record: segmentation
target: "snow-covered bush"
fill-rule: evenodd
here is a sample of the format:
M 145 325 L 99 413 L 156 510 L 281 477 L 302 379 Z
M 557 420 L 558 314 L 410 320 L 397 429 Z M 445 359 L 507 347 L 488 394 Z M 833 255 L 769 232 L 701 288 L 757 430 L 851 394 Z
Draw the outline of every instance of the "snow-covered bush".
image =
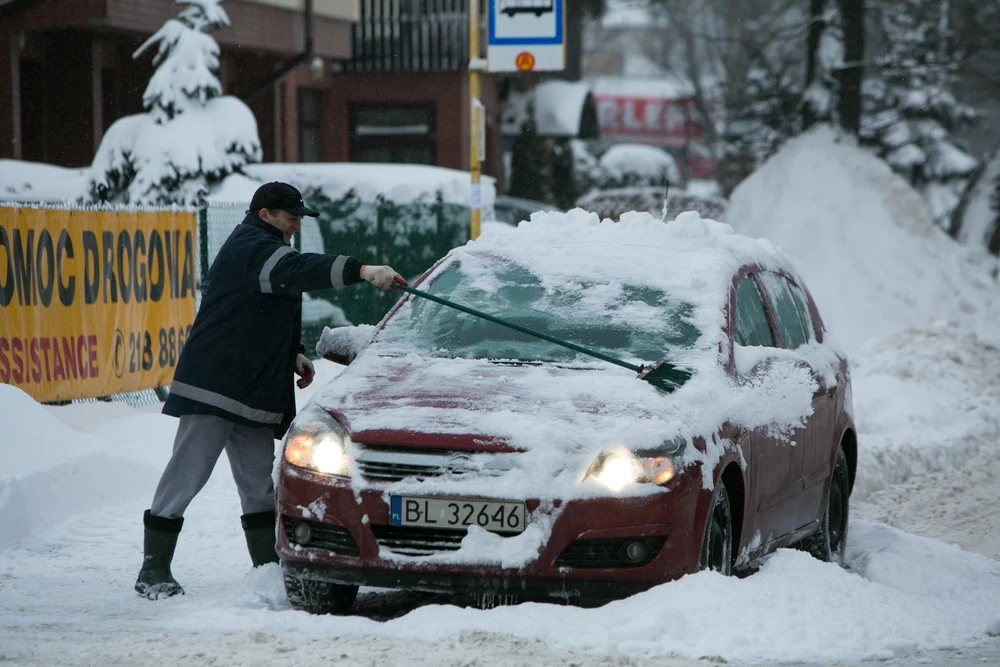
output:
M 261 150 L 256 121 L 250 109 L 238 98 L 221 95 L 222 87 L 216 75 L 219 65 L 219 46 L 207 32 L 229 25 L 229 18 L 220 5 L 223 0 L 177 0 L 184 8 L 177 19 L 170 19 L 135 51 L 133 57 L 138 58 L 155 45 L 159 46 L 152 60 L 157 67 L 145 90 L 143 103 L 148 113 L 119 118 L 105 133 L 88 174 L 87 189 L 91 200 L 155 205 L 174 204 L 193 205 L 200 202 L 211 186 L 248 163 L 261 161 Z

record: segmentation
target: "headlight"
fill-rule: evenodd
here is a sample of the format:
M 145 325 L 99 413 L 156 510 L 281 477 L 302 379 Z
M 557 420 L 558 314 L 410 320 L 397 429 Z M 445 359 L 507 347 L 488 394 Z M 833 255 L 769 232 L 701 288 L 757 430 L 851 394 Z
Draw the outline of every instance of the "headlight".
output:
M 343 477 L 350 477 L 350 470 L 346 447 L 350 441 L 341 425 L 324 410 L 314 406 L 307 406 L 296 418 L 285 439 L 284 457 L 287 462 L 295 466 L 321 473 Z
M 684 438 L 678 438 L 658 448 L 634 451 L 621 447 L 603 451 L 597 456 L 586 473 L 585 478 L 592 478 L 613 491 L 619 491 L 631 484 L 646 483 L 664 485 L 675 477 L 678 468 L 675 460 L 684 451 L 685 442 Z

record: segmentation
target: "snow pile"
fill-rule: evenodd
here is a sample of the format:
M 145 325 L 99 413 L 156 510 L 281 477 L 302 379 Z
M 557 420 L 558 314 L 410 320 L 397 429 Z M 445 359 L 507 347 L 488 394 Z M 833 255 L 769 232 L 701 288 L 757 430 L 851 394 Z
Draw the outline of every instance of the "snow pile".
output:
M 70 169 L 47 164 L 6 159 L 0 161 L 0 201 L 33 202 L 44 202 L 48 201 L 67 202 L 75 201 L 84 195 L 87 169 Z
M 726 219 L 739 233 L 768 238 L 784 250 L 801 271 L 832 336 L 850 352 L 856 352 L 867 340 L 887 337 L 910 328 L 924 328 L 939 320 L 953 321 L 957 327 L 969 328 L 988 341 L 1000 338 L 996 320 L 1000 309 L 1000 285 L 990 272 L 997 267 L 997 260 L 958 245 L 935 226 L 921 197 L 882 162 L 824 125 L 791 141 L 733 191 Z
M 551 650 L 580 652 L 574 664 L 607 664 L 607 659 L 634 660 L 681 657 L 689 661 L 708 659 L 740 663 L 804 661 L 823 665 L 843 660 L 886 660 L 897 658 L 922 663 L 921 650 L 979 644 L 999 628 L 1000 566 L 994 561 L 878 524 L 855 522 L 849 572 L 798 551 L 780 550 L 753 576 L 742 580 L 704 571 L 593 610 L 534 602 L 482 611 L 449 605 L 427 605 L 383 624 L 361 617 L 318 617 L 288 610 L 280 598 L 280 570 L 272 566 L 251 574 L 242 582 L 232 581 L 229 596 L 215 595 L 211 605 L 187 595 L 161 607 L 149 622 L 176 635 L 275 632 L 294 632 L 300 649 L 308 650 L 308 641 L 316 636 L 335 641 L 339 651 L 361 641 L 370 644 L 380 638 L 438 642 L 437 659 L 456 655 L 468 634 L 499 633 L 542 643 Z M 260 644 L 253 648 L 257 656 L 268 649 Z
M 112 440 L 119 440 L 122 444 L 118 446 L 103 437 L 78 432 L 51 418 L 43 407 L 18 388 L 0 383 L 0 419 L 3 423 L 3 471 L 0 475 L 0 549 L 39 528 L 77 513 L 93 510 L 142 494 L 150 494 L 156 479 L 156 469 L 132 460 L 134 446 L 141 431 L 136 429 L 129 438 L 123 433 L 109 432 Z M 137 419 L 132 409 L 122 407 L 127 421 L 135 420 L 143 429 L 150 428 L 149 420 Z
M 995 447 L 1000 427 L 1000 348 L 943 322 L 929 329 L 907 331 L 866 345 L 854 364 L 855 382 L 854 402 L 857 425 L 865 437 L 858 468 L 883 473 L 878 478 L 869 473 L 858 479 L 860 494 L 904 481 L 912 474 L 947 469 L 958 460 Z

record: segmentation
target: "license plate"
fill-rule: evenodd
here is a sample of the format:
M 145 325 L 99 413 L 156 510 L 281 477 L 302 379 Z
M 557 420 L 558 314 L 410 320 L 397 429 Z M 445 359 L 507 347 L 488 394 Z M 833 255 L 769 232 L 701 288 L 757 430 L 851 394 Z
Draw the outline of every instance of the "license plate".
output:
M 525 527 L 525 508 L 523 502 L 508 502 L 416 497 L 390 496 L 390 524 L 398 526 L 412 526 L 446 528 L 461 528 L 477 525 L 491 532 L 506 533 L 521 533 Z

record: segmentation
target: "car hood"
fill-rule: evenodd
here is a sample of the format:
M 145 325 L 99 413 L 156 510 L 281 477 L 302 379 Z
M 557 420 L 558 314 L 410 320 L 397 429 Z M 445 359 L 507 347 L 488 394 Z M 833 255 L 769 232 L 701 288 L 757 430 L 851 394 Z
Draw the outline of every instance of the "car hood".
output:
M 320 392 L 314 400 L 335 415 L 356 441 L 377 444 L 428 444 L 428 436 L 441 437 L 442 446 L 465 448 L 504 448 L 524 451 L 539 448 L 591 448 L 604 441 L 645 446 L 660 442 L 670 427 L 671 396 L 642 381 L 633 372 L 608 365 L 578 366 L 571 367 L 548 364 L 519 365 L 478 360 L 430 358 L 417 356 L 385 357 L 364 354 Z
M 516 460 L 510 473 L 493 479 L 449 482 L 448 492 L 505 497 L 513 492 L 527 497 L 607 495 L 607 488 L 580 484 L 588 468 L 600 450 L 624 446 L 631 448 L 656 447 L 681 433 L 683 411 L 673 407 L 678 393 L 666 394 L 638 378 L 635 373 L 609 365 L 569 367 L 551 364 L 517 365 L 492 363 L 482 360 L 428 358 L 419 356 L 381 357 L 366 352 L 314 396 L 313 402 L 328 411 L 346 428 L 352 441 L 358 444 L 468 451 L 476 456 L 514 452 L 507 457 Z M 394 491 L 439 492 L 444 481 L 408 481 L 395 483 Z M 623 495 L 656 492 L 647 485 L 637 485 Z

